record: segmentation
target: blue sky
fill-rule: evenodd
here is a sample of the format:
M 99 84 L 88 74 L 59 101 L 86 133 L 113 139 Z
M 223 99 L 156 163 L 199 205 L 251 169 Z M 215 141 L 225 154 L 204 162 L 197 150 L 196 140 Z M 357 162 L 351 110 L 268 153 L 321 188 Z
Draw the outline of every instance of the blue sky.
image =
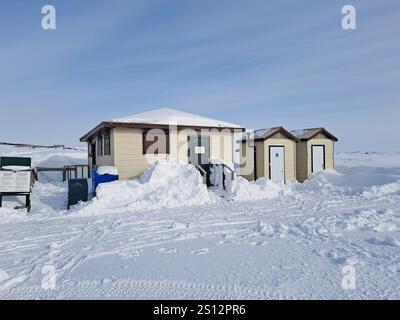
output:
M 79 145 L 78 138 L 102 120 L 123 116 L 160 107 L 169 107 L 237 123 L 250 128 L 261 128 L 281 125 L 291 129 L 324 126 L 339 137 L 338 151 L 400 151 L 399 127 L 400 117 L 400 2 L 396 0 L 358 0 L 336 1 L 303 0 L 281 1 L 224 1 L 150 0 L 134 1 L 42 1 L 2 0 L 0 4 L 0 108 L 1 114 L 0 141 Z M 44 31 L 41 27 L 41 7 L 46 4 L 55 5 L 57 12 L 57 31 Z M 357 30 L 342 30 L 341 25 L 341 7 L 348 3 L 357 8 Z

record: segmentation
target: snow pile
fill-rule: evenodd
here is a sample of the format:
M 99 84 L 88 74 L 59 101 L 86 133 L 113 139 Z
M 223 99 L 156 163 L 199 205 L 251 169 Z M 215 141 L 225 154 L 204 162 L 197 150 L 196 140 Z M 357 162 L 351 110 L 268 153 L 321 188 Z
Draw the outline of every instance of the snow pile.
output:
M 394 195 L 400 195 L 400 179 L 399 181 L 392 183 L 382 185 L 378 186 L 373 186 L 369 189 L 362 192 L 362 195 L 367 198 L 372 198 L 384 196 L 393 194 Z
M 98 175 L 106 175 L 104 174 L 113 175 L 118 175 L 118 169 L 116 167 L 110 166 L 102 166 L 98 167 L 96 172 L 97 172 Z
M 296 184 L 292 185 L 294 191 L 298 193 L 310 192 L 321 193 L 325 195 L 333 193 L 339 195 L 356 196 L 375 197 L 391 193 L 400 193 L 400 177 L 394 174 L 377 174 L 373 172 L 353 170 L 349 170 L 345 173 L 341 173 L 331 169 L 311 174 L 310 178 L 301 184 Z
M 204 183 L 200 174 L 194 166 L 177 161 L 173 161 L 161 160 L 156 163 L 146 170 L 138 180 L 120 181 L 116 181 L 108 183 L 100 184 L 96 190 L 97 197 L 90 203 L 79 206 L 75 209 L 83 213 L 92 214 L 98 212 L 111 212 L 113 209 L 126 212 L 130 211 L 169 208 L 173 207 L 203 205 L 213 202 L 214 197 L 209 193 Z
M 378 233 L 395 231 L 399 229 L 397 215 L 390 209 L 382 209 L 378 210 L 374 209 L 349 209 L 349 212 L 341 213 L 334 213 L 327 215 L 316 216 L 308 218 L 292 227 L 292 234 L 301 234 L 305 237 L 317 237 L 322 238 L 334 236 L 336 237 L 341 235 L 345 232 L 370 231 Z
M 24 221 L 26 217 L 26 212 L 21 213 L 20 210 L 16 210 L 12 208 L 8 207 L 4 207 L 4 201 L 3 203 L 3 207 L 0 207 L 0 225 L 13 222 L 20 221 Z M 4 198 L 3 201 L 5 200 Z
M 225 197 L 228 200 L 241 201 L 245 201 L 277 198 L 285 193 L 284 186 L 282 183 L 277 183 L 265 178 L 260 178 L 257 180 L 251 182 L 240 176 L 236 176 L 234 180 L 227 186 Z

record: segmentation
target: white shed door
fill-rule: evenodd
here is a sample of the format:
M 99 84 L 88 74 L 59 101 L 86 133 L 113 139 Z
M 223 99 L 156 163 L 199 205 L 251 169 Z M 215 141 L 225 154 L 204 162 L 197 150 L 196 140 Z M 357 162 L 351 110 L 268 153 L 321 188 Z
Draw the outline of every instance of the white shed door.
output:
M 325 157 L 324 152 L 325 154 L 325 150 L 324 146 L 317 146 L 313 145 L 312 148 L 312 172 L 318 172 L 324 170 L 325 166 L 324 161 Z
M 284 147 L 282 146 L 271 146 L 269 150 L 270 152 L 270 168 L 271 180 L 278 182 L 284 182 L 285 180 L 284 151 Z

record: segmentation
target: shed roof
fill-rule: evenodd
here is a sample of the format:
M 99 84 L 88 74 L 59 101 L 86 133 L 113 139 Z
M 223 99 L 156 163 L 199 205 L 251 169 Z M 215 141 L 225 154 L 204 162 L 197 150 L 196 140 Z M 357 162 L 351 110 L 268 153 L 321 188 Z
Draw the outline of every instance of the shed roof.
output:
M 281 133 L 290 139 L 295 140 L 293 141 L 298 141 L 297 137 L 296 137 L 288 131 L 283 127 L 272 127 L 274 128 L 270 128 L 260 129 L 254 130 L 254 138 L 252 138 L 256 141 L 261 141 L 269 139 L 277 133 Z M 241 139 L 240 140 L 244 141 L 248 140 L 249 136 L 249 133 L 244 133 Z
M 267 140 L 273 136 L 277 133 L 281 133 L 290 139 L 295 140 L 293 141 L 298 141 L 298 138 L 288 131 L 282 127 L 274 127 L 272 128 L 258 129 L 254 131 L 254 140 L 259 141 Z M 248 139 L 248 134 L 245 134 L 242 138 L 241 140 L 244 141 Z
M 302 141 L 306 141 L 311 139 L 321 133 L 325 134 L 328 138 L 338 142 L 338 138 L 336 137 L 325 129 L 326 128 L 321 127 L 319 128 L 312 128 L 295 130 L 291 131 L 292 134 Z

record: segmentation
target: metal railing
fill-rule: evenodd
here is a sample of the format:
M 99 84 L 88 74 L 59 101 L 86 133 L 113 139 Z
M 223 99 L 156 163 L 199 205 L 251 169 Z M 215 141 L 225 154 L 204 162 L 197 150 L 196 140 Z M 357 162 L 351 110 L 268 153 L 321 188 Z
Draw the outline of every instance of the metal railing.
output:
M 229 170 L 227 171 L 230 171 L 231 181 L 235 181 L 234 180 L 235 173 L 233 169 L 226 165 L 226 164 L 223 163 L 219 165 L 223 166 L 222 167 L 222 177 L 223 185 L 223 189 L 226 190 L 226 185 L 225 180 L 226 176 L 224 168 L 225 170 L 225 168 Z
M 200 165 L 196 164 L 194 164 L 197 169 L 199 170 L 202 175 L 204 184 L 207 184 L 207 173 Z
M 79 172 L 80 174 L 80 178 L 89 178 L 87 179 L 91 179 L 93 167 L 94 168 L 98 166 L 88 165 L 65 165 L 63 168 L 63 181 L 65 181 L 73 178 L 75 179 L 79 178 Z M 87 172 L 87 173 L 86 177 L 85 176 L 85 172 Z
M 66 165 L 62 167 L 36 167 L 34 170 L 34 176 L 36 181 L 38 181 L 41 172 L 58 172 L 62 173 L 62 181 L 66 181 L 73 178 L 77 179 L 78 178 L 91 178 L 92 176 L 92 169 L 97 166 L 89 165 Z

